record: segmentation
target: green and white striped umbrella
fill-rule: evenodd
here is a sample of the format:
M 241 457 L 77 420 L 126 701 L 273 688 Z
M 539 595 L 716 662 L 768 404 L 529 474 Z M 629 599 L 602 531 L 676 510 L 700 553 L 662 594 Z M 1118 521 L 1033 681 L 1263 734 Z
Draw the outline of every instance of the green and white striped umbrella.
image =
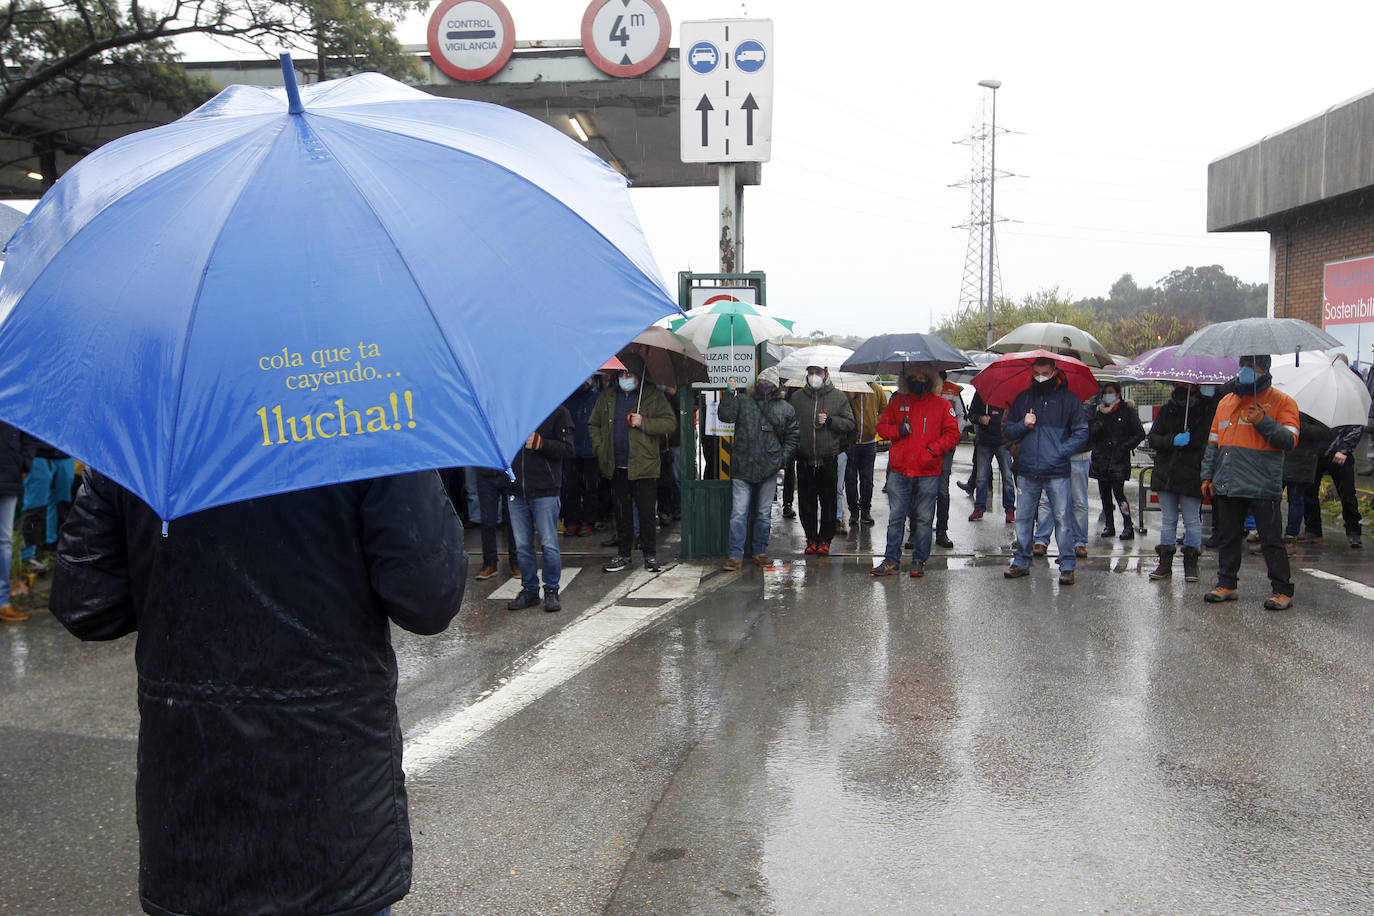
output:
M 794 321 L 762 310 L 756 306 L 737 301 L 721 301 L 688 310 L 683 317 L 674 319 L 670 324 L 671 329 L 703 350 L 721 347 L 753 347 L 764 340 L 792 336 Z

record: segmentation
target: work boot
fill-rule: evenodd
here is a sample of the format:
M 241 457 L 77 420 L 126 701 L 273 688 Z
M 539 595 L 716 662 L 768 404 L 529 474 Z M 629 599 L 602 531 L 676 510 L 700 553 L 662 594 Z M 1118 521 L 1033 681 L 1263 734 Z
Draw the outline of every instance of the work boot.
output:
M 544 593 L 543 610 L 550 613 L 561 611 L 561 603 L 559 599 L 559 590 L 556 588 L 546 588 Z
M 790 519 L 796 517 L 796 513 L 790 503 L 785 503 L 782 512 L 783 517 Z
M 865 526 L 871 526 L 875 525 L 875 521 L 868 510 L 861 510 L 860 523 Z
M 736 571 L 740 569 L 742 565 L 742 559 L 735 557 L 729 557 L 723 562 L 722 569 L 725 571 Z
M 937 532 L 934 542 L 937 546 L 948 549 L 954 547 L 954 544 L 945 531 Z
M 1111 514 L 1107 514 L 1105 524 L 1099 535 L 1103 538 L 1111 538 L 1116 536 L 1116 531 L 1114 518 Z
M 1199 581 L 1199 576 L 1198 563 L 1200 554 L 1200 550 L 1196 548 L 1184 546 L 1182 551 L 1183 555 L 1184 577 L 1186 582 L 1194 582 Z
M 1134 540 L 1135 532 L 1129 506 L 1127 505 L 1121 508 L 1123 524 L 1119 539 L 1125 541 Z
M 1178 548 L 1174 545 L 1157 545 L 1155 549 L 1159 557 L 1158 565 L 1149 575 L 1149 580 L 1156 581 L 1172 577 L 1172 563 Z
M 536 606 L 540 604 L 540 596 L 538 588 L 526 589 L 522 588 L 519 594 L 507 604 L 507 609 L 511 611 L 517 611 Z
M 13 622 L 21 622 L 30 618 L 28 614 L 15 608 L 11 603 L 0 606 L 0 621 Z

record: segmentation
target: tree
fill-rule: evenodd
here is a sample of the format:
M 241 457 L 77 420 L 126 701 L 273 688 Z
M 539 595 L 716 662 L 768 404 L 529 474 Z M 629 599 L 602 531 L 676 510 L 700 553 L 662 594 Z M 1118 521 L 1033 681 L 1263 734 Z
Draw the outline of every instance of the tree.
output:
M 312 55 L 317 80 L 373 68 L 407 80 L 420 76 L 418 61 L 402 52 L 391 25 L 409 11 L 428 8 L 425 0 L 283 0 L 252 0 L 244 3 L 168 0 L 154 7 L 131 0 L 126 8 L 105 0 L 11 0 L 0 12 L 0 130 L 6 138 L 28 142 L 39 155 L 46 183 L 56 179 L 55 152 L 80 155 L 131 127 L 187 111 L 207 99 L 214 90 L 207 81 L 191 77 L 179 66 L 180 55 L 172 42 L 183 35 L 199 35 L 260 48 L 285 46 Z
M 1108 321 L 1098 321 L 1089 329 L 1111 353 L 1134 357 L 1150 349 L 1179 344 L 1190 334 L 1202 327 L 1202 322 L 1177 315 L 1163 315 L 1156 312 L 1145 312 Z
M 1218 264 L 1201 267 L 1188 267 L 1174 271 L 1159 281 L 1159 307 L 1164 313 L 1199 318 L 1206 322 L 1216 322 L 1266 314 L 1267 284 L 1246 284 L 1229 274 Z
M 1006 297 L 994 302 L 993 330 L 994 341 L 1020 325 L 1032 322 L 1058 322 L 1088 329 L 1091 316 L 1089 312 L 1064 298 L 1056 286 L 1027 295 L 1019 305 Z M 977 307 L 970 307 L 952 318 L 945 320 L 935 331 L 953 346 L 964 349 L 983 349 L 987 342 L 987 312 Z

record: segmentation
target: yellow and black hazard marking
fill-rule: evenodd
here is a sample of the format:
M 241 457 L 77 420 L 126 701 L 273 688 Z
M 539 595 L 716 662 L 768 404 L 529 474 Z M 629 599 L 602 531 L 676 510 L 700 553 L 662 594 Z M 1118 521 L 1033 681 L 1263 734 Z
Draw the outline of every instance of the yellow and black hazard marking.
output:
M 730 471 L 733 443 L 733 437 L 718 437 L 718 479 L 731 479 Z

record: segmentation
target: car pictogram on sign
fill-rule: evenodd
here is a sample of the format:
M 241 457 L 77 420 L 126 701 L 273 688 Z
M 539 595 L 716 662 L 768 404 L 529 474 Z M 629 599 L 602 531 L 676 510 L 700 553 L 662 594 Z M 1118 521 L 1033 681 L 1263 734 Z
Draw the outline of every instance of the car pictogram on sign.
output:
M 715 45 L 710 42 L 699 42 L 691 47 L 688 57 L 688 62 L 691 69 L 700 74 L 707 74 L 714 70 L 718 64 L 720 59 L 719 51 Z

